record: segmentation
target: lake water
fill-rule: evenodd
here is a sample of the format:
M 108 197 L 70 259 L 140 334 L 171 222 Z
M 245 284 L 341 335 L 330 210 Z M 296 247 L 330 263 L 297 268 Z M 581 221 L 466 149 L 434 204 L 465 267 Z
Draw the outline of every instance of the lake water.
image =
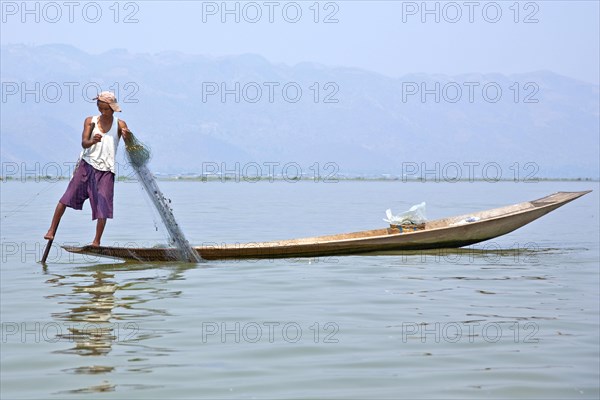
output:
M 247 398 L 487 398 L 597 399 L 600 395 L 599 290 L 599 182 L 466 182 L 462 183 L 350 182 L 327 183 L 321 182 L 159 182 L 191 244 L 237 243 L 318 235 L 384 227 L 385 209 L 398 213 L 425 200 L 429 220 L 536 199 L 557 191 L 595 191 L 504 237 L 457 252 L 433 252 L 408 255 L 329 257 L 306 259 L 205 262 L 197 265 L 173 263 L 124 263 L 107 259 L 77 256 L 53 248 L 46 267 L 38 263 L 45 242 L 41 238 L 48 227 L 52 213 L 68 182 L 1 182 L 2 210 L 1 323 L 1 397 L 66 399 Z M 102 244 L 152 246 L 165 243 L 166 236 L 137 182 L 116 184 L 115 219 L 108 222 Z M 79 212 L 67 209 L 54 244 L 87 244 L 95 232 L 88 207 Z

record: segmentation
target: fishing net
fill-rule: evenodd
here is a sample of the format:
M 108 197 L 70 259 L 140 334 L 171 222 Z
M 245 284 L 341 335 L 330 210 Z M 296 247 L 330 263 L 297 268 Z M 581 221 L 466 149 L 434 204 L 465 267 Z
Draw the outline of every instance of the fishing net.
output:
M 131 163 L 135 167 L 140 167 L 144 165 L 150 160 L 151 154 L 149 148 L 140 141 L 134 136 L 132 132 L 129 132 L 126 140 L 125 138 L 125 143 L 128 157 Z
M 170 206 L 171 201 L 163 195 L 153 175 L 146 165 L 150 158 L 150 150 L 130 132 L 126 141 L 125 139 L 127 156 L 137 175 L 141 184 L 157 211 L 171 239 L 171 243 L 177 247 L 179 254 L 178 258 L 182 261 L 195 262 L 200 262 L 201 258 L 197 252 L 190 246 L 181 229 L 175 219 L 172 208 Z

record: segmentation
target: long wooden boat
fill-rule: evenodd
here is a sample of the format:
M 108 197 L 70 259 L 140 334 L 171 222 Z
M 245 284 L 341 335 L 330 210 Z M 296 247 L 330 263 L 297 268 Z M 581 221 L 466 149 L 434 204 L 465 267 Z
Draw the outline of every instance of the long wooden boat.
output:
M 558 192 L 539 199 L 498 208 L 462 215 L 429 221 L 418 230 L 399 229 L 394 227 L 333 235 L 288 240 L 222 245 L 207 245 L 194 247 L 201 257 L 206 260 L 225 259 L 252 259 L 308 257 L 318 257 L 340 255 L 352 255 L 378 252 L 401 251 L 463 247 L 507 234 L 586 194 L 591 191 Z M 82 247 L 62 246 L 65 250 L 74 253 L 140 261 L 177 261 L 179 254 L 176 248 L 155 248 L 99 247 L 86 246 Z

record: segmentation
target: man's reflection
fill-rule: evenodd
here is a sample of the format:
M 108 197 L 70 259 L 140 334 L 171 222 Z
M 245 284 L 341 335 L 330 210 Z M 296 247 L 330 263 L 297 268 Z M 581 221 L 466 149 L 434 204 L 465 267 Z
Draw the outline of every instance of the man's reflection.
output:
M 114 325 L 111 321 L 112 311 L 115 306 L 115 293 L 118 285 L 113 281 L 114 275 L 97 270 L 90 276 L 94 279 L 88 284 L 73 284 L 73 293 L 62 295 L 68 299 L 60 302 L 71 305 L 67 312 L 53 313 L 52 317 L 56 320 L 65 321 L 64 325 L 68 333 L 57 335 L 61 338 L 75 344 L 73 348 L 60 352 L 67 353 L 74 353 L 87 356 L 93 356 L 106 355 L 111 351 L 113 342 L 116 338 L 114 331 Z
M 141 331 L 139 327 L 146 318 L 158 315 L 164 317 L 170 314 L 166 310 L 148 306 L 164 298 L 178 297 L 181 293 L 164 288 L 168 281 L 181 278 L 182 272 L 189 266 L 154 266 L 146 264 L 134 265 L 116 264 L 80 268 L 67 275 L 54 275 L 46 281 L 61 292 L 47 297 L 67 309 L 63 312 L 52 313 L 53 320 L 59 323 L 63 330 L 56 335 L 58 340 L 69 344 L 68 348 L 56 352 L 62 354 L 75 354 L 81 356 L 93 356 L 89 360 L 91 365 L 79 366 L 61 371 L 75 374 L 104 375 L 105 379 L 98 385 L 72 390 L 67 393 L 99 392 L 112 391 L 116 387 L 106 380 L 118 364 L 120 370 L 136 372 L 150 368 L 137 363 L 145 360 L 144 353 L 167 354 L 171 351 L 163 346 L 156 348 L 138 343 L 151 338 L 158 338 L 171 331 L 161 330 Z M 119 354 L 113 354 L 115 344 L 126 344 L 126 358 L 119 358 Z M 135 365 L 128 365 L 134 361 Z

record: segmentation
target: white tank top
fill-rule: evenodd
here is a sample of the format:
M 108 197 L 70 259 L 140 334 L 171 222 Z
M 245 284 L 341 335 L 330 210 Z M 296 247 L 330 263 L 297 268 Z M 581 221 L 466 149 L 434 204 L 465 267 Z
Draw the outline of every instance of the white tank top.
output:
M 90 137 L 92 137 L 96 134 L 101 134 L 102 138 L 101 141 L 84 150 L 82 157 L 86 162 L 96 169 L 102 171 L 110 171 L 115 174 L 115 158 L 119 142 L 118 129 L 118 118 L 114 115 L 112 125 L 108 132 L 102 132 L 98 120 L 100 116 L 93 116 L 92 121 L 95 125 Z

